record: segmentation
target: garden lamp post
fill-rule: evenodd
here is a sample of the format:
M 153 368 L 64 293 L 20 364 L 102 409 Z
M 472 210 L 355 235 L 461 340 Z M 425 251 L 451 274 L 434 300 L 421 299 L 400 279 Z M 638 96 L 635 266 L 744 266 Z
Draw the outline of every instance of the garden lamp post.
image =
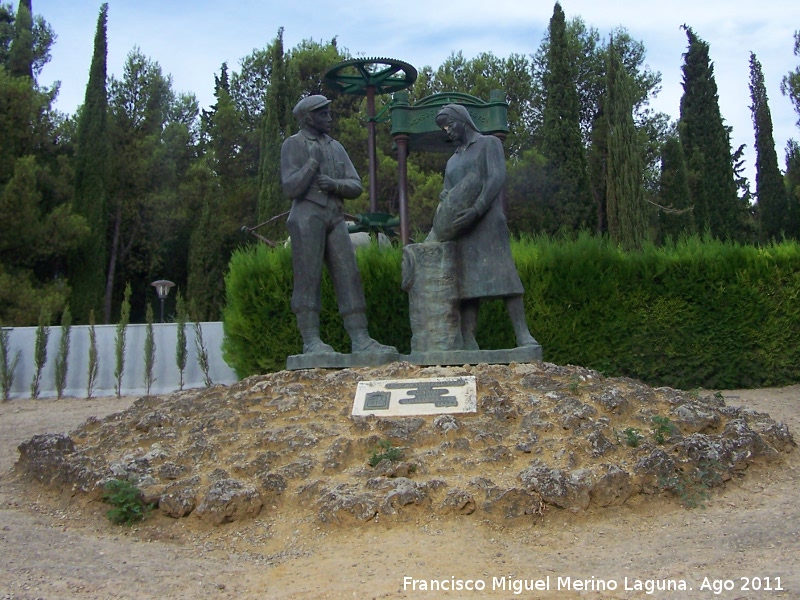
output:
M 170 289 L 176 285 L 172 282 L 167 280 L 158 280 L 150 284 L 157 289 L 156 290 L 158 297 L 160 301 L 161 309 L 161 323 L 164 323 L 164 303 L 169 293 Z

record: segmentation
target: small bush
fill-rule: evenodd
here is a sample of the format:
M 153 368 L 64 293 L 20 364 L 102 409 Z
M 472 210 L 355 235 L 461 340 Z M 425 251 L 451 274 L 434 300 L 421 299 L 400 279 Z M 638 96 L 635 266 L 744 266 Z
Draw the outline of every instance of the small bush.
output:
M 107 516 L 113 523 L 127 525 L 143 521 L 154 505 L 145 503 L 141 490 L 136 486 L 127 480 L 112 479 L 105 484 L 102 500 L 114 506 L 106 512 Z
M 130 312 L 131 308 L 130 303 L 131 287 L 128 282 L 124 291 L 123 301 L 121 307 L 120 318 L 116 328 L 115 347 L 115 390 L 118 398 L 121 396 L 122 388 L 122 379 L 124 371 L 124 363 L 126 344 L 126 331 L 130 318 Z
M 92 398 L 92 396 L 99 370 L 99 356 L 95 326 L 95 320 L 94 311 L 90 309 L 89 320 L 89 341 L 87 383 L 87 398 Z
M 195 321 L 193 325 L 195 336 L 195 341 L 196 355 L 198 363 L 204 376 L 204 383 L 207 388 L 213 383 L 209 374 L 210 368 L 208 352 L 203 336 L 201 325 L 199 321 Z
M 153 327 L 153 313 L 152 306 L 148 303 L 146 310 L 146 334 L 144 346 L 145 386 L 147 395 L 149 395 L 152 385 L 155 381 L 154 370 L 156 351 L 156 346 Z
M 69 308 L 67 305 L 62 313 L 61 324 L 61 334 L 58 353 L 56 358 L 55 369 L 55 387 L 57 391 L 57 398 L 62 399 L 65 388 L 68 370 L 68 362 L 72 321 L 72 316 Z
M 689 509 L 700 508 L 705 508 L 705 501 L 708 497 L 708 490 L 713 487 L 719 485 L 722 479 L 721 474 L 723 470 L 717 460 L 701 460 L 696 466 L 687 466 L 687 470 L 676 469 L 674 473 L 659 480 L 661 489 L 669 491 L 679 497 L 684 507 Z
M 377 466 L 381 461 L 386 460 L 392 461 L 392 462 L 401 460 L 403 456 L 403 452 L 401 448 L 393 447 L 390 440 L 381 440 L 376 448 L 375 448 L 370 452 L 369 465 L 373 467 Z
M 176 320 L 177 327 L 176 336 L 176 364 L 179 370 L 180 378 L 180 390 L 183 390 L 184 384 L 184 374 L 188 355 L 186 333 L 186 325 L 188 318 L 185 303 L 179 290 L 177 293 L 176 306 L 177 317 Z
M 35 336 L 34 355 L 35 372 L 30 387 L 31 397 L 35 399 L 39 397 L 42 372 L 47 360 L 47 345 L 49 340 L 50 330 L 50 311 L 44 307 L 40 313 Z
M 671 422 L 669 418 L 662 416 L 653 416 L 651 420 L 653 424 L 652 434 L 655 442 L 660 445 L 666 443 L 664 442 L 674 434 L 678 432 L 678 428 Z
M 0 326 L 0 385 L 2 389 L 3 402 L 9 400 L 11 390 L 15 377 L 14 373 L 22 353 L 19 351 L 11 359 L 10 338 L 9 332 Z
M 633 448 L 637 447 L 643 438 L 638 428 L 628 427 L 622 431 L 622 432 L 626 445 Z

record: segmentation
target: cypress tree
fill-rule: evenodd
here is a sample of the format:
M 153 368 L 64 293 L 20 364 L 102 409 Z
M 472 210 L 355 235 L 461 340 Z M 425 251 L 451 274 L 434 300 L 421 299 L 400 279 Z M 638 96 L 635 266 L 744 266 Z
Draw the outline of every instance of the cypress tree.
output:
M 191 300 L 191 314 L 195 320 L 215 321 L 220 319 L 225 296 L 224 278 L 227 267 L 227 258 L 220 251 L 222 244 L 217 226 L 219 204 L 213 196 L 206 198 L 199 220 L 191 236 L 189 255 L 188 278 L 188 296 Z
M 786 234 L 796 240 L 800 240 L 800 146 L 795 140 L 788 140 L 785 159 L 786 165 L 785 183 L 788 196 L 788 209 Z
M 773 127 L 762 67 L 755 54 L 750 53 L 750 91 L 752 103 L 750 107 L 754 124 L 756 159 L 756 195 L 763 236 L 767 239 L 778 239 L 786 229 L 788 204 L 783 178 L 778 166 L 778 161 L 773 134 Z
M 696 231 L 694 223 L 686 161 L 677 134 L 669 136 L 664 142 L 661 153 L 661 169 L 659 187 L 659 225 L 661 240 L 670 237 L 676 240 L 682 235 L 690 235 Z
M 107 18 L 108 4 L 103 4 L 98 18 L 93 55 L 83 108 L 79 118 L 77 136 L 78 141 L 75 158 L 75 190 L 74 209 L 76 213 L 85 217 L 91 232 L 86 242 L 69 259 L 69 279 L 73 290 L 71 300 L 73 314 L 79 322 L 86 322 L 90 309 L 100 309 L 103 303 L 105 283 L 108 175 L 108 101 L 106 84 L 107 64 Z
M 291 202 L 282 193 L 280 175 L 280 151 L 283 140 L 290 134 L 289 130 L 293 122 L 288 91 L 287 71 L 284 58 L 283 35 L 283 28 L 280 28 L 277 36 L 270 48 L 271 72 L 269 87 L 266 93 L 265 107 L 260 145 L 258 221 L 263 222 L 288 210 Z M 263 233 L 269 237 L 275 237 L 270 233 L 276 231 L 274 227 Z
M 587 160 L 590 185 L 591 192 L 597 209 L 597 233 L 605 233 L 608 229 L 607 202 L 608 149 L 608 121 L 603 106 L 605 99 L 600 99 L 598 113 L 592 127 L 591 136 L 591 144 Z
M 717 86 L 715 81 L 713 65 L 710 61 L 708 44 L 698 37 L 690 27 L 684 26 L 690 44 L 684 58 L 682 86 L 684 90 L 680 105 L 680 137 L 687 163 L 696 225 L 701 230 L 708 230 L 713 236 L 723 239 L 735 239 L 741 234 L 740 227 L 741 208 L 734 177 L 729 131 L 725 126 L 720 112 Z
M 647 224 L 643 186 L 643 158 L 632 114 L 635 100 L 632 78 L 623 65 L 620 51 L 612 39 L 608 48 L 606 105 L 605 110 L 608 126 L 607 193 L 607 213 L 609 234 L 612 240 L 627 250 L 640 249 L 647 236 Z
M 576 230 L 593 227 L 596 221 L 588 180 L 587 163 L 580 128 L 580 105 L 577 87 L 577 71 L 570 58 L 566 29 L 565 16 L 560 4 L 556 2 L 549 26 L 549 43 L 544 80 L 545 102 L 543 116 L 543 152 L 549 164 L 548 171 L 556 186 L 555 199 L 562 212 L 563 226 L 571 230 Z

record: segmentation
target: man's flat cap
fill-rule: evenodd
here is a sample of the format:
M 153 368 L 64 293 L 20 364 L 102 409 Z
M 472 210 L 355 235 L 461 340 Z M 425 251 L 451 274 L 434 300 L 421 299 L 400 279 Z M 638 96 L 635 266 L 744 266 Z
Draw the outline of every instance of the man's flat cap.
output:
M 331 100 L 322 95 L 311 95 L 300 100 L 293 109 L 293 114 L 298 120 L 302 120 L 308 113 L 326 106 L 330 104 Z

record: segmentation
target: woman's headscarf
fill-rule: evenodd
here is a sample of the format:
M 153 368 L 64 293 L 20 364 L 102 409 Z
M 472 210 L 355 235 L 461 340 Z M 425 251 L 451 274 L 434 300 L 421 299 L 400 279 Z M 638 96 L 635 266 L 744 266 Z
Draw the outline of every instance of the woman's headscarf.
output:
M 442 119 L 449 118 L 452 120 L 460 121 L 472 129 L 477 132 L 478 130 L 470 114 L 464 106 L 457 104 L 447 104 L 437 113 L 436 120 L 437 124 Z

